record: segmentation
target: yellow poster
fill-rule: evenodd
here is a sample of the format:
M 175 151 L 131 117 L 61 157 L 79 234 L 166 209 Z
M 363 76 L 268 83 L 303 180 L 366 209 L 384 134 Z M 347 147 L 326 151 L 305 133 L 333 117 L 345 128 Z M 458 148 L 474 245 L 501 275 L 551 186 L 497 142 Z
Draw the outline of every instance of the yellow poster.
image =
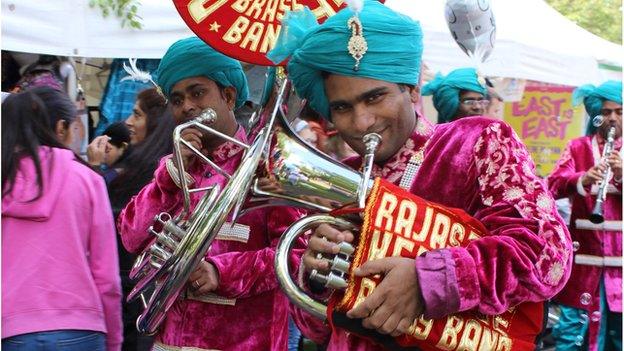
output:
M 572 107 L 572 95 L 573 87 L 531 86 L 527 86 L 520 102 L 505 103 L 504 120 L 511 125 L 528 149 L 536 165 L 538 175 L 544 177 L 551 172 L 569 140 L 581 136 L 583 131 L 584 112 L 582 105 Z

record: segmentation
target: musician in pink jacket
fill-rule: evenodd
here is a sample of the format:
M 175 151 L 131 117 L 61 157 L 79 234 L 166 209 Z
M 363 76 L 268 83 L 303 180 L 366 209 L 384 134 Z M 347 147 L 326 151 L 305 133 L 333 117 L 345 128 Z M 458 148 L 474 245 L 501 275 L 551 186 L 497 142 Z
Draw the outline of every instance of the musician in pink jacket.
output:
M 553 333 L 557 342 L 557 350 L 573 350 L 584 344 L 591 350 L 622 349 L 622 167 L 621 163 L 622 125 L 622 82 L 609 81 L 599 86 L 587 85 L 578 88 L 573 95 L 575 102 L 583 101 L 589 117 L 587 135 L 570 141 L 552 173 L 548 178 L 549 187 L 556 198 L 569 198 L 572 205 L 570 231 L 576 248 L 573 268 L 569 282 L 555 300 L 562 305 L 560 320 Z M 614 176 L 608 180 L 607 195 L 602 207 L 604 222 L 596 225 L 588 220 L 596 205 L 596 194 L 608 164 Z M 603 159 L 603 153 L 609 130 L 615 128 L 613 151 Z
M 354 273 L 359 276 L 381 275 L 383 279 L 372 292 L 347 313 L 347 318 L 367 329 L 391 336 L 408 334 L 420 316 L 439 319 L 462 311 L 473 311 L 482 317 L 500 314 L 523 303 L 541 304 L 556 294 L 566 282 L 571 267 L 572 249 L 568 231 L 556 210 L 554 201 L 545 184 L 535 173 L 529 154 L 513 130 L 505 123 L 482 117 L 465 118 L 431 128 L 413 109 L 420 96 L 418 84 L 422 49 L 422 33 L 418 23 L 374 1 L 364 1 L 363 8 L 356 16 L 351 9 L 344 9 L 320 25 L 301 30 L 305 13 L 294 14 L 286 19 L 282 33 L 288 33 L 270 54 L 275 63 L 285 58 L 277 53 L 284 50 L 289 57 L 288 72 L 299 96 L 306 99 L 314 110 L 332 121 L 340 135 L 360 156 L 366 153 L 363 136 L 372 132 L 381 135 L 382 141 L 375 154 L 374 175 L 385 179 L 424 199 L 463 210 L 485 225 L 485 235 L 471 241 L 467 246 L 437 247 L 415 258 L 387 257 L 367 262 Z M 295 318 L 304 334 L 320 342 L 328 342 L 328 350 L 379 350 L 380 346 L 367 339 L 371 332 L 361 337 L 341 327 L 330 329 L 295 308 Z M 485 331 L 466 332 L 462 338 L 457 337 L 465 322 L 459 318 L 455 327 L 448 327 L 444 335 L 419 350 L 535 349 L 535 338 L 518 345 L 486 344 Z M 316 256 L 338 253 L 337 242 L 354 240 L 354 234 L 321 224 L 314 232 L 303 260 L 303 269 L 309 272 L 315 269 L 327 275 L 329 260 Z M 361 169 L 362 157 L 346 161 L 356 169 Z M 542 314 L 531 322 L 539 327 L 544 319 Z M 521 329 L 528 326 L 520 323 L 514 328 Z
M 273 267 L 274 248 L 280 235 L 299 215 L 296 210 L 285 208 L 265 208 L 251 211 L 240 218 L 232 230 L 221 231 L 213 242 L 204 259 L 191 275 L 185 291 L 168 312 L 156 336 L 155 350 L 179 350 L 188 348 L 194 350 L 285 350 L 287 343 L 288 300 L 279 290 Z M 163 57 L 158 70 L 158 83 L 169 100 L 177 125 L 197 117 L 205 108 L 211 108 L 218 114 L 211 127 L 242 142 L 247 142 L 245 131 L 236 122 L 233 111 L 244 103 L 247 97 L 247 82 L 240 63 L 217 52 L 195 36 L 174 43 Z M 164 211 L 175 216 L 183 207 L 182 191 L 176 184 L 176 165 L 170 155 L 163 158 L 154 175 L 154 180 L 140 191 L 119 216 L 118 224 L 124 245 L 131 252 L 141 252 L 152 238 L 147 231 L 155 216 Z M 207 156 L 227 173 L 232 174 L 238 166 L 243 154 L 243 148 L 222 139 L 204 135 L 199 129 L 191 128 L 182 131 L 182 137 Z M 223 188 L 226 178 L 210 166 L 200 162 L 186 147 L 182 152 L 191 186 L 195 188 L 218 184 Z M 193 193 L 191 200 L 192 212 L 203 193 Z
M 97 350 L 120 351 L 122 342 L 121 291 L 114 224 L 104 180 L 76 155 L 59 141 L 51 128 L 44 103 L 34 93 L 25 92 L 9 96 L 2 104 L 2 349 L 7 351 L 43 349 L 48 350 Z

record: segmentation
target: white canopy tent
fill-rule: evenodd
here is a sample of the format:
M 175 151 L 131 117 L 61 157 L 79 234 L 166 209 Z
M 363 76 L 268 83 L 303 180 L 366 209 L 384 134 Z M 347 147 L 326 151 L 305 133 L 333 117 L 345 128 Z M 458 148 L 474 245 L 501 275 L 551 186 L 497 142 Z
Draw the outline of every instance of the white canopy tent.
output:
M 143 29 L 121 28 L 121 21 L 112 15 L 104 19 L 99 9 L 88 7 L 89 0 L 50 0 L 46 1 L 30 0 L 1 0 L 2 8 L 2 49 L 5 50 L 64 56 L 107 58 L 161 58 L 168 47 L 177 40 L 193 35 L 176 10 L 172 0 L 151 0 L 143 1 L 138 11 L 144 25 Z
M 139 11 L 144 26 L 141 30 L 121 28 L 119 20 L 113 16 L 103 19 L 98 8 L 90 8 L 87 0 L 54 0 L 48 1 L 26 0 L 2 0 L 2 50 L 51 54 L 63 56 L 124 58 L 128 57 L 147 58 L 160 58 L 172 42 L 192 34 L 177 12 L 171 0 L 151 0 L 143 2 Z M 624 54 L 622 46 L 608 42 L 586 31 L 564 17 L 541 0 L 491 0 L 497 25 L 497 41 L 492 55 L 483 67 L 484 73 L 493 76 L 528 79 L 544 82 L 577 86 L 586 83 L 600 83 L 608 78 L 599 68 L 600 65 L 621 70 Z M 470 65 L 470 61 L 453 40 L 445 22 L 443 0 L 386 0 L 387 5 L 421 21 L 424 33 L 424 60 L 433 71 L 447 72 L 455 68 Z
M 617 45 L 599 37 L 578 26 L 551 7 L 543 0 L 491 0 L 497 28 L 496 44 L 492 53 L 482 68 L 485 75 L 526 79 L 544 82 L 575 86 L 587 83 L 599 83 L 611 77 L 620 77 L 624 54 L 623 45 Z M 453 40 L 444 17 L 445 9 L 445 0 L 425 1 L 387 0 L 386 4 L 390 7 L 420 21 L 424 34 L 424 60 L 431 70 L 446 73 L 456 68 L 471 65 L 471 61 Z

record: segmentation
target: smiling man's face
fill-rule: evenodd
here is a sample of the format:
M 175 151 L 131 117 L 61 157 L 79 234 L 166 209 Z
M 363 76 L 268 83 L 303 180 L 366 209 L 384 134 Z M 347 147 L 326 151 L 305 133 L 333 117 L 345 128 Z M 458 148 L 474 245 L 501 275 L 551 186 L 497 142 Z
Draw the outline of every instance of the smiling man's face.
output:
M 366 150 L 362 139 L 366 134 L 374 132 L 380 134 L 382 138 L 382 142 L 375 155 L 375 162 L 382 163 L 388 160 L 403 146 L 414 130 L 416 123 L 414 104 L 419 99 L 419 91 L 417 87 L 410 87 L 373 79 L 352 77 L 331 74 L 325 78 L 325 91 L 328 99 L 332 121 L 343 139 L 360 155 L 364 155 Z

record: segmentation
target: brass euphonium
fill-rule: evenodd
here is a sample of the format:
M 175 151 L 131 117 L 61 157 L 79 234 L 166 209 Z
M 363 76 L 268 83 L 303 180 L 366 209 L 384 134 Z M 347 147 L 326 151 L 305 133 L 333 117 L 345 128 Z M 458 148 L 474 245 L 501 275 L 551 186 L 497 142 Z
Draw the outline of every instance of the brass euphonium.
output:
M 611 168 L 607 163 L 607 168 L 600 183 L 597 195 L 595 206 L 589 218 L 590 221 L 595 224 L 599 224 L 604 222 L 603 205 L 606 198 L 608 187 L 609 182 L 612 176 L 612 172 Z M 612 126 L 609 130 L 607 140 L 604 147 L 602 156 L 601 160 L 605 161 L 606 159 L 613 150 L 614 140 L 615 138 L 616 128 Z
M 277 79 L 277 97 L 262 109 L 271 113 L 259 113 L 255 116 L 269 116 L 267 120 L 260 121 L 251 133 L 249 146 L 223 134 L 204 124 L 216 116 L 212 110 L 205 111 L 196 119 L 178 126 L 174 131 L 174 154 L 178 165 L 183 164 L 180 150 L 181 144 L 186 145 L 201 159 L 229 179 L 227 184 L 222 190 L 217 186 L 207 189 L 190 189 L 185 180 L 183 167 L 178 167 L 178 176 L 183 194 L 184 206 L 183 211 L 174 217 L 166 212 L 158 215 L 149 231 L 154 237 L 152 242 L 137 259 L 129 276 L 137 282 L 128 299 L 142 298 L 146 308 L 137 320 L 137 330 L 146 333 L 154 333 L 162 322 L 167 312 L 183 290 L 190 275 L 203 258 L 223 225 L 229 219 L 233 222 L 240 215 L 253 208 L 282 205 L 303 207 L 320 211 L 327 211 L 358 200 L 355 195 L 364 182 L 361 174 L 320 153 L 300 139 L 290 128 L 286 111 L 299 111 L 295 106 L 287 106 L 291 97 L 290 85 L 286 79 Z M 238 169 L 230 176 L 179 136 L 183 129 L 195 127 L 241 146 L 245 151 Z M 207 191 L 191 214 L 190 210 L 190 194 L 201 191 Z M 147 301 L 142 296 L 152 289 L 154 290 Z M 256 174 L 263 176 L 262 181 Z
M 283 97 L 288 84 L 282 84 L 274 104 L 268 108 L 272 109 L 271 116 L 265 125 L 259 127 L 248 145 L 215 130 L 205 124 L 217 116 L 211 109 L 204 110 L 201 115 L 193 120 L 176 127 L 173 133 L 174 153 L 178 165 L 182 165 L 181 144 L 186 145 L 196 155 L 228 179 L 227 185 L 222 189 L 218 186 L 205 189 L 190 189 L 185 180 L 185 167 L 178 166 L 178 179 L 183 194 L 184 206 L 183 211 L 174 217 L 167 213 L 162 213 L 155 218 L 153 226 L 148 229 L 154 236 L 153 242 L 138 256 L 129 277 L 137 282 L 128 297 L 128 301 L 141 296 L 146 309 L 137 319 L 137 330 L 146 333 L 154 333 L 162 322 L 168 310 L 181 293 L 192 272 L 204 257 L 212 242 L 229 216 L 233 218 L 252 183 L 254 175 L 272 136 L 273 124 L 278 111 L 278 103 Z M 199 128 L 216 137 L 223 138 L 240 146 L 245 150 L 238 169 L 232 174 L 227 174 L 199 151 L 180 137 L 182 130 L 191 127 Z M 200 191 L 207 191 L 191 214 L 190 210 L 190 194 Z M 146 303 L 143 295 L 153 288 L 153 292 Z
M 303 218 L 291 225 L 281 236 L 276 250 L 275 263 L 275 269 L 279 284 L 292 303 L 321 319 L 325 319 L 327 315 L 327 306 L 321 302 L 315 300 L 307 294 L 292 280 L 288 263 L 291 251 L 298 238 L 305 233 L 324 223 L 346 230 L 359 231 L 358 225 L 346 217 L 339 217 L 320 213 Z M 333 208 L 317 208 L 322 211 L 327 212 L 339 207 L 344 207 L 355 203 L 360 208 L 364 208 L 367 195 L 371 185 L 371 176 L 375 152 L 381 141 L 381 137 L 375 133 L 364 135 L 363 140 L 366 146 L 362 173 L 356 172 L 343 165 L 334 171 L 337 174 L 350 174 L 351 184 L 343 184 L 344 189 L 350 189 L 350 192 L 342 192 L 343 196 L 339 203 L 335 203 Z M 347 277 L 351 263 L 351 257 L 355 250 L 351 244 L 343 242 L 339 244 L 339 253 L 330 258 L 330 272 L 326 275 L 313 270 L 310 275 L 310 279 L 314 280 L 331 289 L 343 289 L 347 287 Z M 336 175 L 328 179 L 333 185 Z M 317 258 L 321 258 L 321 253 Z

